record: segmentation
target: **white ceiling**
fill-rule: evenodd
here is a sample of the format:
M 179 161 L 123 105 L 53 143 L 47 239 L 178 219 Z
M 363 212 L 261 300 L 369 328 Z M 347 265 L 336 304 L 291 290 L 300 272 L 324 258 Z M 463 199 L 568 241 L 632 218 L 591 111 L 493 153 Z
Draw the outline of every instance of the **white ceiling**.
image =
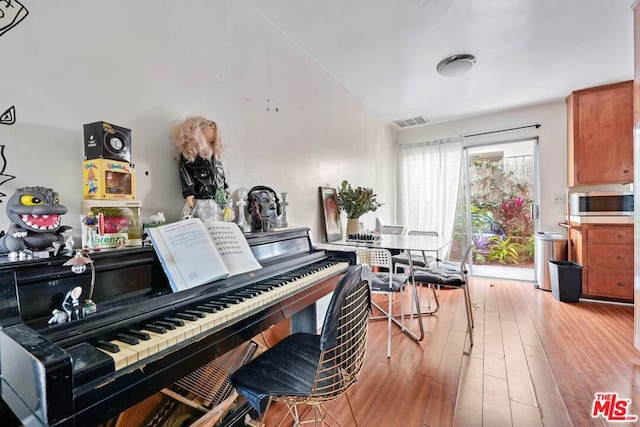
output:
M 563 99 L 574 90 L 633 78 L 633 0 L 248 0 L 269 20 L 376 113 L 389 121 L 424 116 L 431 123 L 451 120 Z M 477 57 L 476 65 L 462 77 L 446 78 L 436 74 L 436 64 L 448 55 L 471 53 Z

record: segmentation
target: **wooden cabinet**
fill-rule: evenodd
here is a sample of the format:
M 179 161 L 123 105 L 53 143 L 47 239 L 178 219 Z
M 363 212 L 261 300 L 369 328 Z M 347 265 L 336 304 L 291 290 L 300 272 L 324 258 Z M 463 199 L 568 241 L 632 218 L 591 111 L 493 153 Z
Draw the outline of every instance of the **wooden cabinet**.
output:
M 582 230 L 580 226 L 573 225 L 569 227 L 568 232 L 568 260 L 583 265 L 584 263 L 582 257 L 582 251 L 583 239 Z
M 573 250 L 570 254 L 571 260 L 583 265 L 582 278 L 582 296 L 588 298 L 599 298 L 628 301 L 633 299 L 634 278 L 633 273 L 634 254 L 633 239 L 633 225 L 619 224 L 583 224 L 579 226 L 572 226 L 569 231 L 569 236 Z
M 633 163 L 633 81 L 618 83 L 575 91 L 566 98 L 568 126 L 568 187 L 599 184 L 632 183 L 634 178 Z

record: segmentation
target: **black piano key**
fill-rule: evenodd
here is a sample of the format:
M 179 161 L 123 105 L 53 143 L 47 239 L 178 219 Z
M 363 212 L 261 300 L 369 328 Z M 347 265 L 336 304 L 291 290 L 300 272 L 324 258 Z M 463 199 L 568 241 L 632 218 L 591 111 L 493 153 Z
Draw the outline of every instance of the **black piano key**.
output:
M 254 290 L 243 290 L 245 291 L 241 291 L 240 294 L 249 298 L 252 298 L 257 296 L 261 294 L 261 292 Z
M 193 315 L 199 318 L 205 318 L 206 316 L 206 315 L 203 311 L 199 310 L 195 310 L 189 309 L 184 311 L 185 313 Z
M 133 329 L 130 329 L 126 332 L 129 334 L 139 339 L 145 340 L 150 340 L 150 338 L 151 338 L 149 334 L 145 332 Z
M 116 339 L 117 339 L 124 342 L 128 344 L 135 345 L 139 344 L 139 339 L 134 336 L 122 333 L 120 333 L 116 335 Z
M 112 353 L 116 353 L 120 351 L 119 347 L 115 344 L 105 340 L 100 340 L 94 345 L 99 348 Z
M 238 296 L 227 296 L 219 298 L 219 301 L 225 302 L 233 304 L 237 304 L 244 301 L 245 299 L 244 297 Z
M 275 286 L 280 287 L 284 286 L 289 282 L 284 281 L 279 281 L 277 285 Z
M 215 308 L 218 310 L 222 310 L 231 306 L 230 305 L 229 303 L 216 302 L 211 301 L 213 302 L 209 302 L 202 304 L 205 306 Z
M 174 318 L 164 318 L 163 320 L 170 323 L 174 324 L 176 326 L 184 326 L 184 321 L 178 318 L 172 317 Z
M 146 329 L 153 332 L 161 334 L 165 334 L 167 332 L 167 328 L 164 327 L 159 325 L 151 324 L 147 324 L 143 327 Z
M 191 321 L 195 321 L 199 318 L 197 316 L 183 312 L 180 312 L 175 315 L 178 319 Z
M 159 320 L 155 322 L 156 324 L 161 326 L 169 330 L 174 330 L 176 329 L 176 325 L 174 323 L 162 320 Z
M 203 305 L 195 307 L 199 310 L 206 313 L 215 313 L 219 310 L 217 308 L 204 305 Z

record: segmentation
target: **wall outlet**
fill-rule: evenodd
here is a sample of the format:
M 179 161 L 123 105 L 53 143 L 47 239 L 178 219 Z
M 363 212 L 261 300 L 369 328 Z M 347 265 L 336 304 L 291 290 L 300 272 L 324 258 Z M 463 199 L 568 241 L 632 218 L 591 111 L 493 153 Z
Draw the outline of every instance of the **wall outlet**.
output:
M 556 194 L 554 195 L 553 196 L 553 204 L 565 204 L 566 202 L 566 198 L 565 194 Z

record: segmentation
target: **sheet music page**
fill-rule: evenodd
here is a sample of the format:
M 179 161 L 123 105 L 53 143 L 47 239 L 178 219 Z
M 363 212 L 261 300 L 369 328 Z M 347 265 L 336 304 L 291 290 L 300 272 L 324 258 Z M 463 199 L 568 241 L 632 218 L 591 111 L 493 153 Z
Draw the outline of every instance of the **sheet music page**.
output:
M 157 253 L 174 292 L 190 288 L 227 277 L 229 273 L 210 236 L 200 219 L 192 218 L 148 229 L 149 236 Z
M 262 267 L 253 254 L 247 241 L 244 235 L 238 226 L 232 222 L 217 222 L 209 221 L 204 223 L 205 227 L 209 233 L 210 237 L 217 249 L 219 254 L 227 268 L 230 276 L 256 270 Z

